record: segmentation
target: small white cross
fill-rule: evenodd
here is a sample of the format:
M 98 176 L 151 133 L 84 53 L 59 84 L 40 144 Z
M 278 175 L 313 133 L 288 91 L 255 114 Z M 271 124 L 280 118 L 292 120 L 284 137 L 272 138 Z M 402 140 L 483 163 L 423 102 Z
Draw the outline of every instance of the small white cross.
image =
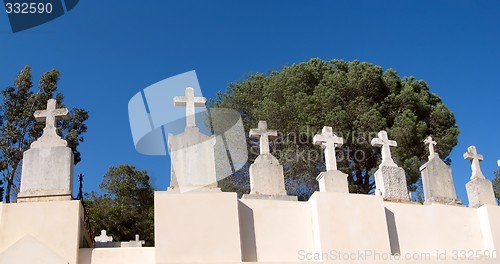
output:
M 324 126 L 321 134 L 316 134 L 313 138 L 313 143 L 316 145 L 321 145 L 325 150 L 325 160 L 326 170 L 329 171 L 333 170 L 337 170 L 337 163 L 336 159 L 335 150 L 337 147 L 341 147 L 343 143 L 343 138 L 336 136 L 333 132 L 332 127 Z
M 436 154 L 435 151 L 434 147 L 437 143 L 437 142 L 433 140 L 431 136 L 428 136 L 424 141 L 425 144 L 428 144 L 429 150 L 429 157 L 428 155 L 429 160 L 433 158 L 435 155 Z
M 381 165 L 394 166 L 398 167 L 397 166 L 395 162 L 393 160 L 391 155 L 390 148 L 392 146 L 397 146 L 397 142 L 393 140 L 389 140 L 386 131 L 383 130 L 378 133 L 378 137 L 371 140 L 371 145 L 377 147 L 381 147 L 382 162 Z
M 269 146 L 269 138 L 273 139 L 273 138 L 277 137 L 277 131 L 275 130 L 268 130 L 267 127 L 267 122 L 265 121 L 259 121 L 257 129 L 251 129 L 248 135 L 252 138 L 260 138 L 260 154 L 268 154 L 270 153 Z
M 34 116 L 38 122 L 45 122 L 46 124 L 44 129 L 44 133 L 49 133 L 53 132 L 56 133 L 56 123 L 57 119 L 67 119 L 70 117 L 68 109 L 64 108 L 56 109 L 56 103 L 57 103 L 55 99 L 49 99 L 47 102 L 47 108 L 44 110 L 39 110 L 35 111 Z
M 499 161 L 498 159 L 497 164 L 500 168 L 500 160 Z
M 206 98 L 204 97 L 194 97 L 194 89 L 191 87 L 187 87 L 185 90 L 185 96 L 175 96 L 173 100 L 175 106 L 186 106 L 186 127 L 196 127 L 195 118 L 195 107 L 204 107 L 206 102 Z
M 103 243 L 107 242 L 111 242 L 113 241 L 113 237 L 111 236 L 107 236 L 107 231 L 105 230 L 101 230 L 101 232 L 100 236 L 97 236 L 94 238 L 95 242 L 99 242 Z
M 146 244 L 145 243 L 145 241 L 143 240 L 139 240 L 139 235 L 137 234 L 135 235 L 135 239 L 134 241 L 130 241 L 130 242 L 134 242 L 138 244 L 137 245 L 141 244 L 142 245 Z
M 484 159 L 483 155 L 477 153 L 476 147 L 474 146 L 469 146 L 468 148 L 468 152 L 464 153 L 463 155 L 464 159 L 470 160 L 471 162 L 472 175 L 470 179 L 478 178 L 485 179 L 485 177 L 482 172 L 480 166 L 480 161 L 484 160 Z

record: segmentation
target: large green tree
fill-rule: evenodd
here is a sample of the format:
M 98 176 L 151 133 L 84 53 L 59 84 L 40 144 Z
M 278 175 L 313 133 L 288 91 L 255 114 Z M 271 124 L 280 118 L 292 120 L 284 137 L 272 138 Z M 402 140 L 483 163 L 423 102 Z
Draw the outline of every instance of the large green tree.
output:
M 257 126 L 258 120 L 266 120 L 270 129 L 275 129 L 281 132 L 273 147 L 274 155 L 278 157 L 285 169 L 285 181 L 289 194 L 298 195 L 301 200 L 307 199 L 318 187 L 315 178 L 324 167 L 323 156 L 319 147 L 312 144 L 312 137 L 321 131 L 323 126 L 332 126 L 337 135 L 343 136 L 345 143 L 337 155 L 339 159 L 339 169 L 347 173 L 351 192 L 367 194 L 374 191 L 374 181 L 372 176 L 380 161 L 380 150 L 371 146 L 370 141 L 381 130 L 387 130 L 390 138 L 398 142 L 398 147 L 392 148 L 393 158 L 407 172 L 407 182 L 411 190 L 415 190 L 420 175 L 419 168 L 428 155 L 423 140 L 431 134 L 438 143 L 437 152 L 445 159 L 456 144 L 459 131 L 453 114 L 436 94 L 430 92 L 429 85 L 424 81 L 411 77 L 400 78 L 394 69 L 385 70 L 370 63 L 356 61 L 348 62 L 340 60 L 325 61 L 318 59 L 312 59 L 306 62 L 291 65 L 267 74 L 255 73 L 240 82 L 230 84 L 225 92 L 219 93 L 217 99 L 211 102 L 211 107 L 223 107 L 237 109 L 241 114 L 246 131 Z M 248 191 L 248 165 L 235 174 L 221 181 L 222 188 L 229 191 Z M 250 156 L 249 163 L 253 162 L 257 154 L 255 141 L 249 141 L 248 145 Z
M 146 245 L 150 246 L 154 244 L 154 191 L 150 183 L 148 173 L 144 170 L 137 170 L 134 166 L 128 165 L 120 165 L 116 167 L 110 167 L 99 186 L 102 194 L 94 193 L 87 195 L 85 203 L 88 209 L 90 222 L 94 234 L 101 230 L 105 229 L 109 235 L 113 235 L 114 241 L 126 241 L 133 240 L 136 234 L 146 241 Z
M 499 203 L 500 201 L 500 169 L 496 169 L 498 170 L 494 171 L 495 177 L 492 182 L 493 184 L 494 193 L 496 198 Z
M 6 88 L 0 92 L 4 100 L 0 104 L 0 115 L 1 119 L 0 128 L 0 168 L 5 184 L 5 200 L 8 204 L 11 200 L 12 190 L 16 183 L 16 175 L 19 175 L 21 162 L 23 157 L 23 152 L 29 149 L 31 143 L 41 135 L 45 124 L 37 122 L 32 114 L 37 110 L 45 109 L 47 105 L 47 100 L 53 98 L 57 99 L 57 108 L 65 107 L 63 102 L 64 98 L 63 94 L 58 91 L 58 82 L 60 75 L 59 71 L 53 70 L 44 73 L 41 77 L 38 84 L 38 88 L 34 92 L 32 77 L 32 72 L 30 66 L 25 66 L 16 77 L 13 85 Z M 68 142 L 68 146 L 72 149 L 74 156 L 74 163 L 77 164 L 81 159 L 81 155 L 77 148 L 84 139 L 82 135 L 88 130 L 85 122 L 88 118 L 88 112 L 80 108 L 74 108 L 70 110 L 71 118 L 68 120 L 62 120 L 58 121 L 58 133 Z

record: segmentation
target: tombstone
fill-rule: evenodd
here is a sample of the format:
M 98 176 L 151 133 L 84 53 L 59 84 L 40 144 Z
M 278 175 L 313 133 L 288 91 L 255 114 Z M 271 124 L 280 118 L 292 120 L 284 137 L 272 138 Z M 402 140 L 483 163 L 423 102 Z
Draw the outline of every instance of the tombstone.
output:
M 69 112 L 66 108 L 56 109 L 56 99 L 50 99 L 47 103 L 47 109 L 36 111 L 34 115 L 37 121 L 46 123 L 42 136 L 31 144 L 31 148 L 23 153 L 23 160 L 20 191 L 17 198 L 17 202 L 36 201 L 67 200 L 72 200 L 73 174 L 73 168 L 74 166 L 72 150 L 67 147 L 67 142 L 57 134 L 56 121 L 59 119 L 69 119 Z
M 482 155 L 478 154 L 475 146 L 469 146 L 467 152 L 463 154 L 464 159 L 471 161 L 471 165 L 472 175 L 469 182 L 466 185 L 466 189 L 468 197 L 469 203 L 469 207 L 476 208 L 481 206 L 485 204 L 497 205 L 496 199 L 494 194 L 493 187 L 491 181 L 487 180 L 483 174 L 480 167 L 480 162 L 484 159 Z
M 215 137 L 208 136 L 199 132 L 199 128 L 195 124 L 195 107 L 200 107 L 205 106 L 206 98 L 202 97 L 194 97 L 194 88 L 188 87 L 185 92 L 185 96 L 176 96 L 173 101 L 175 106 L 186 106 L 186 127 L 183 133 L 176 135 L 168 134 L 168 146 L 171 158 L 171 181 L 168 191 L 173 192 L 206 191 L 221 191 L 217 187 L 217 183 L 215 165 L 214 148 L 216 141 Z
M 105 230 L 101 230 L 101 234 L 100 235 L 95 237 L 94 239 L 95 243 L 94 244 L 95 248 L 103 248 L 120 247 L 120 242 L 113 242 L 113 237 L 107 235 L 107 231 Z
M 347 178 L 348 175 L 338 170 L 337 169 L 337 162 L 335 153 L 335 149 L 342 146 L 343 142 L 343 138 L 336 136 L 333 132 L 332 127 L 324 126 L 321 134 L 316 134 L 313 138 L 313 143 L 316 145 L 320 145 L 324 150 L 325 159 L 326 171 L 319 174 L 317 178 L 316 178 L 319 184 L 319 188 L 321 192 L 336 192 L 347 193 L 349 192 Z
M 442 161 L 438 154 L 434 151 L 434 146 L 438 143 L 429 136 L 424 140 L 424 144 L 428 144 L 429 150 L 428 162 L 427 162 L 420 167 L 420 171 L 422 176 L 422 182 L 425 200 L 424 204 L 438 203 L 445 204 L 462 204 L 461 200 L 458 199 L 452 177 L 451 168 Z
M 137 233 L 135 236 L 135 240 L 131 240 L 127 242 L 121 242 L 120 248 L 121 247 L 142 247 L 145 243 L 145 241 L 139 239 L 139 235 Z
M 382 161 L 374 175 L 376 186 L 375 194 L 382 197 L 387 200 L 400 201 L 409 201 L 410 199 L 407 187 L 406 178 L 404 169 L 400 168 L 393 160 L 391 154 L 390 147 L 396 147 L 398 142 L 388 139 L 387 132 L 382 130 L 378 134 L 378 138 L 373 138 L 371 142 L 372 146 L 379 147 L 381 148 Z
M 249 169 L 251 190 L 249 194 L 244 194 L 242 198 L 247 199 L 265 199 L 288 200 L 297 200 L 297 196 L 288 196 L 285 188 L 283 168 L 279 163 L 279 161 L 270 153 L 269 146 L 269 138 L 277 138 L 277 131 L 273 130 L 268 130 L 266 121 L 259 121 L 258 128 L 250 130 L 249 136 L 252 138 L 260 138 L 260 155 L 255 160 Z
M 113 237 L 107 235 L 107 231 L 105 230 L 101 230 L 101 234 L 100 235 L 95 237 L 94 240 L 95 242 L 102 243 L 106 243 L 111 242 L 113 241 Z

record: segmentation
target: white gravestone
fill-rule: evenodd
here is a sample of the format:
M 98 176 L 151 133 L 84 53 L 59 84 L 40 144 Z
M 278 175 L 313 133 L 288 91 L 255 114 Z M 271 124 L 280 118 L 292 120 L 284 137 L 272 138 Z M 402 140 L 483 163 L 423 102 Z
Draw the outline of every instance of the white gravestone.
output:
M 423 142 L 429 146 L 429 161 L 420 167 L 422 178 L 422 182 L 425 200 L 425 204 L 437 203 L 448 204 L 462 204 L 461 200 L 458 199 L 452 177 L 451 168 L 440 159 L 438 153 L 435 152 L 434 147 L 437 143 L 430 135 Z
M 18 202 L 33 201 L 72 200 L 71 196 L 73 183 L 73 168 L 74 166 L 72 150 L 67 147 L 67 142 L 58 135 L 57 136 L 56 119 L 69 119 L 69 112 L 66 108 L 56 109 L 56 99 L 50 99 L 47 103 L 47 109 L 36 111 L 34 115 L 37 121 L 46 123 L 42 136 L 32 143 L 30 149 L 24 152 L 22 170 L 20 190 L 18 197 Z
M 463 154 L 464 159 L 470 160 L 471 164 L 472 176 L 471 175 L 470 180 L 466 185 L 466 189 L 468 197 L 469 203 L 469 207 L 476 208 L 481 206 L 485 204 L 497 205 L 491 181 L 487 180 L 483 174 L 481 170 L 479 162 L 484 159 L 482 155 L 478 154 L 475 146 L 469 146 L 467 152 Z
M 185 92 L 185 96 L 176 96 L 173 101 L 175 106 L 186 106 L 186 127 L 183 133 L 176 135 L 168 134 L 168 146 L 171 158 L 171 181 L 169 189 L 170 192 L 209 191 L 221 191 L 217 187 L 217 183 L 215 165 L 214 149 L 216 138 L 202 134 L 196 126 L 195 121 L 195 107 L 204 107 L 207 99 L 203 97 L 194 97 L 194 88 L 188 87 Z
M 377 138 L 373 138 L 371 142 L 372 146 L 379 147 L 381 148 L 382 161 L 374 175 L 376 186 L 375 194 L 381 196 L 385 199 L 399 201 L 409 201 L 410 199 L 407 187 L 406 178 L 404 169 L 401 168 L 393 161 L 390 150 L 390 146 L 397 146 L 397 141 L 389 140 L 386 131 L 380 131 Z
M 95 242 L 104 243 L 111 242 L 113 241 L 113 237 L 112 236 L 108 236 L 106 230 L 101 230 L 101 234 L 100 235 L 95 237 L 94 240 Z
M 260 138 L 260 155 L 255 160 L 249 169 L 251 190 L 249 194 L 244 194 L 243 199 L 266 199 L 289 200 L 297 200 L 297 196 L 288 196 L 285 188 L 283 168 L 279 163 L 279 161 L 270 153 L 269 146 L 269 138 L 273 138 L 277 137 L 277 131 L 273 130 L 268 130 L 266 121 L 259 121 L 257 129 L 251 129 L 249 135 L 251 138 Z
M 348 175 L 338 170 L 337 169 L 337 162 L 335 153 L 335 149 L 342 146 L 343 142 L 343 138 L 336 136 L 333 132 L 332 127 L 324 126 L 321 134 L 316 134 L 313 138 L 313 143 L 316 145 L 320 145 L 324 149 L 326 170 L 325 172 L 321 172 L 318 176 L 317 179 L 319 186 L 320 191 L 325 192 L 336 192 L 347 193 L 349 192 L 347 178 Z
M 141 247 L 145 244 L 145 240 L 139 240 L 139 236 L 137 233 L 135 236 L 135 240 L 131 240 L 126 242 L 113 242 L 113 237 L 107 235 L 107 231 L 105 230 L 101 230 L 101 234 L 100 235 L 95 237 L 94 239 L 96 248 L 102 248 L 123 247 Z
M 107 235 L 107 231 L 105 230 L 101 230 L 101 234 L 98 236 L 94 237 L 94 242 L 95 240 L 94 246 L 97 248 L 106 248 L 115 247 L 117 243 L 113 242 L 113 237 Z

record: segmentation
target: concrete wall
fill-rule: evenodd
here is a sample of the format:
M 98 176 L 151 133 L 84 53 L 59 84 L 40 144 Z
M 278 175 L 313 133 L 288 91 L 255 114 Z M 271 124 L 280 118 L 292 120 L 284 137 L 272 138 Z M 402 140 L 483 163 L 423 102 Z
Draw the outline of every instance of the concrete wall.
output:
M 429 253 L 432 255 L 436 255 L 441 252 L 451 252 L 455 250 L 484 250 L 483 236 L 478 216 L 478 210 L 466 207 L 436 204 L 427 205 L 384 202 L 385 208 L 389 218 L 394 218 L 388 222 L 392 230 L 391 239 L 391 243 L 395 248 L 397 253 Z
M 81 205 L 80 201 L 55 201 L 51 202 L 39 202 L 21 203 L 1 204 L 0 215 L 1 220 L 0 229 L 0 250 L 1 254 L 18 241 L 29 236 L 33 237 L 47 248 L 52 253 L 56 254 L 66 261 L 71 264 L 76 264 L 78 257 L 78 250 L 80 246 L 80 223 Z M 29 252 L 28 248 L 25 252 Z
M 487 256 L 500 250 L 500 207 L 488 205 L 477 208 L 437 204 L 427 205 L 387 202 L 376 196 L 351 194 L 316 192 L 308 202 L 248 199 L 238 200 L 234 193 L 217 193 L 173 194 L 158 191 L 155 195 L 155 226 L 156 248 L 106 248 L 92 249 L 82 248 L 79 221 L 81 217 L 81 207 L 79 201 L 40 202 L 13 204 L 0 204 L 0 258 L 14 244 L 30 235 L 45 246 L 40 246 L 31 239 L 26 245 L 33 245 L 40 251 L 50 251 L 47 255 L 57 255 L 71 263 L 87 264 L 142 263 L 148 264 L 185 263 L 319 263 L 468 263 L 500 263 L 500 259 L 491 260 Z
M 130 248 L 93 248 L 95 249 L 88 248 L 80 249 L 79 254 L 79 264 L 124 264 L 155 263 L 155 249 L 151 247 L 149 248 L 134 248 L 128 247 Z
M 313 251 L 314 248 L 311 210 L 307 203 L 301 203 L 292 201 L 272 200 L 250 199 L 242 199 L 239 204 L 240 224 L 242 249 L 242 257 L 243 261 L 257 261 L 261 262 L 284 261 L 297 261 L 297 254 L 300 250 Z

